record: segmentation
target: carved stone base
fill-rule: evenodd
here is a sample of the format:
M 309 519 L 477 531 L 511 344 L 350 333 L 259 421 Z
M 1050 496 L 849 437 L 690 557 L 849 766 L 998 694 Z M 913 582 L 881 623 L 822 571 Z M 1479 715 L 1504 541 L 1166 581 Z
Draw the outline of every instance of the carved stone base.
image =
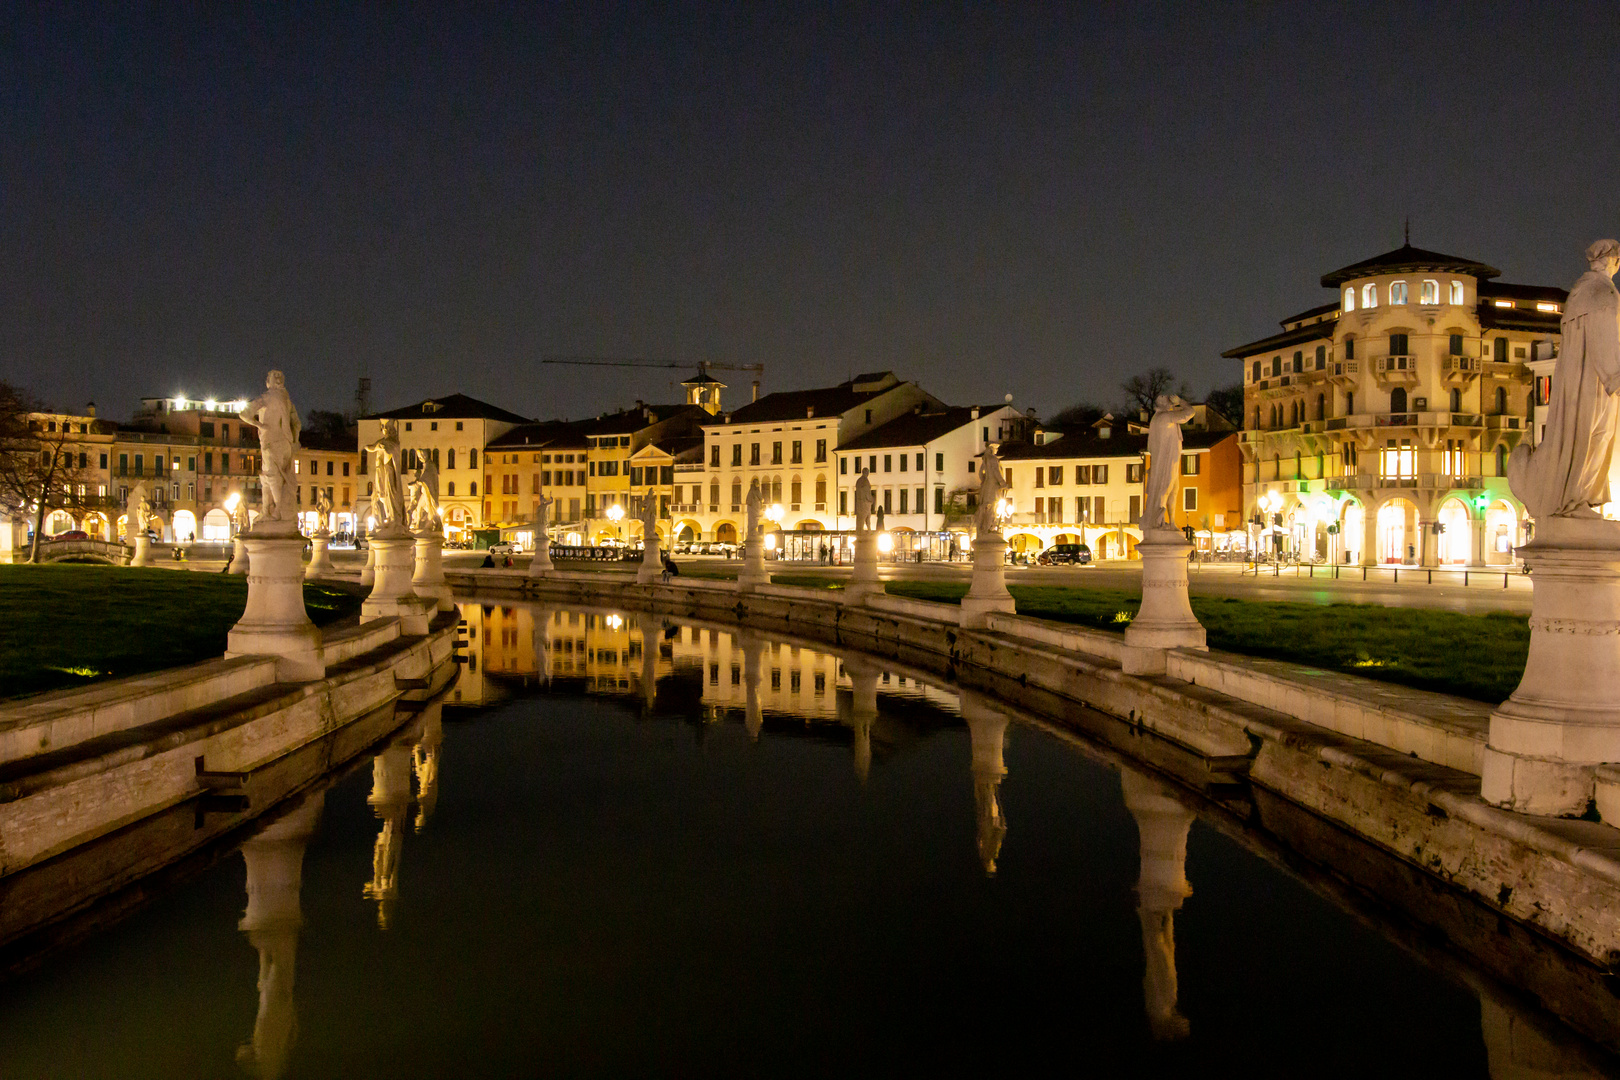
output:
M 771 579 L 766 569 L 763 551 L 763 537 L 757 534 L 744 540 L 743 564 L 737 580 L 740 588 L 747 589 L 758 585 L 769 584 Z
M 371 547 L 373 552 L 375 578 L 372 591 L 362 605 L 362 621 L 391 617 L 400 617 L 406 634 L 423 634 L 427 632 L 430 613 L 437 608 L 437 601 L 416 596 L 413 581 L 415 538 L 407 533 L 391 536 L 372 536 Z
M 334 569 L 329 552 L 330 536 L 317 533 L 311 537 L 311 559 L 305 570 L 306 579 L 311 580 L 331 575 Z
M 143 533 L 134 537 L 134 551 L 128 565 L 135 567 L 145 567 L 153 565 L 153 558 L 151 552 L 151 540 L 147 534 Z
M 659 581 L 664 571 L 659 547 L 655 538 L 644 541 L 644 555 L 637 572 L 637 584 L 651 584 Z
M 432 600 L 440 612 L 453 608 L 452 591 L 445 578 L 442 565 L 442 549 L 444 541 L 442 534 L 436 532 L 416 535 L 414 546 L 415 565 L 412 580 L 413 591 L 419 597 Z
M 549 539 L 542 534 L 536 545 L 535 552 L 528 568 L 528 577 L 539 577 L 554 571 L 555 567 L 549 555 Z
M 269 655 L 278 656 L 277 675 L 281 681 L 303 681 L 323 678 L 326 668 L 321 653 L 321 633 L 308 618 L 303 593 L 302 536 L 260 536 L 247 533 L 237 538 L 247 549 L 245 561 L 253 568 L 248 575 L 248 595 L 243 617 L 229 632 L 226 656 Z
M 961 602 L 961 627 L 966 628 L 983 628 L 986 624 L 990 613 L 1015 613 L 1015 602 L 1005 584 L 1005 564 L 1006 540 L 998 533 L 991 533 L 975 538 L 973 550 L 974 567 L 969 591 Z
M 856 532 L 852 574 L 844 590 L 843 601 L 847 603 L 862 603 L 870 596 L 882 594 L 885 590 L 877 575 L 878 540 L 876 531 L 869 530 Z
M 1620 522 L 1553 518 L 1539 525 L 1537 540 L 1516 550 L 1533 572 L 1530 645 L 1524 674 L 1517 689 L 1492 716 L 1482 778 L 1482 798 L 1495 805 L 1532 814 L 1578 816 L 1591 804 L 1597 765 L 1620 761 Z
M 1171 648 L 1207 649 L 1205 630 L 1193 614 L 1188 597 L 1188 556 L 1192 547 L 1178 534 L 1151 533 L 1137 548 L 1142 558 L 1142 605 L 1125 632 L 1126 651 L 1121 668 L 1128 674 L 1159 674 L 1165 671 L 1165 650 Z
M 249 554 L 244 542 L 245 534 L 239 533 L 233 539 L 233 548 L 228 567 L 228 574 L 249 575 Z

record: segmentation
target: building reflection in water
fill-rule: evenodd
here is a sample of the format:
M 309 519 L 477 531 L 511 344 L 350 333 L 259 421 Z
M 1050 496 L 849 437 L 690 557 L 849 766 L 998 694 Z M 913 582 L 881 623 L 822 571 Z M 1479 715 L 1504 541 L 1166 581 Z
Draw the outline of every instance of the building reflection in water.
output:
M 1186 843 L 1195 814 L 1175 798 L 1172 787 L 1128 767 L 1121 770 L 1125 805 L 1135 820 L 1139 832 L 1140 868 L 1137 890 L 1146 966 L 1144 989 L 1147 1016 L 1153 1036 L 1161 1041 L 1186 1038 L 1190 1025 L 1178 1010 L 1178 990 L 1174 945 L 1174 914 L 1192 892 L 1185 876 Z
M 993 876 L 996 871 L 996 863 L 1007 829 L 999 801 L 999 787 L 1007 771 L 1004 764 L 1004 746 L 1009 717 L 982 694 L 965 689 L 960 692 L 961 714 L 969 729 L 971 742 L 971 768 L 977 816 L 977 844 L 979 856 L 986 874 Z
M 326 794 L 322 791 L 310 795 L 243 845 L 242 852 L 246 866 L 247 909 L 238 926 L 259 953 L 258 1008 L 251 1041 L 240 1048 L 237 1060 L 255 1075 L 273 1080 L 284 1072 L 296 1032 L 294 992 L 298 940 L 302 924 L 300 897 L 304 851 L 320 819 Z

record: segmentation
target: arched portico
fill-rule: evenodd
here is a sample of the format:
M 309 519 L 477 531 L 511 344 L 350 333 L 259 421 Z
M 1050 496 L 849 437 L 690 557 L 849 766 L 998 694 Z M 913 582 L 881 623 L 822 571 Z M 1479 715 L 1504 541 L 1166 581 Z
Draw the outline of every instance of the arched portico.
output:
M 732 521 L 723 521 L 716 524 L 714 530 L 714 542 L 737 543 L 739 534 L 738 526 Z

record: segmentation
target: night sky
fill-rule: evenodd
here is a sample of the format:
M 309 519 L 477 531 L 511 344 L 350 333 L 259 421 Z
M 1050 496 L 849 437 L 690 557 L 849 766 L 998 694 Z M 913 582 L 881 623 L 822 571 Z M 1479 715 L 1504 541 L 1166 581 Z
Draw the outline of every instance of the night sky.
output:
M 1510 280 L 1569 286 L 1590 240 L 1620 233 L 1620 5 L 1360 3 L 1341 4 L 875 5 L 222 5 L 7 5 L 0 15 L 0 375 L 68 408 L 94 398 L 105 416 L 125 417 L 142 394 L 247 395 L 277 365 L 302 408 L 350 408 L 357 374 L 370 372 L 379 409 L 459 390 L 531 415 L 589 415 L 636 399 L 673 400 L 677 373 L 540 366 L 543 355 L 592 354 L 765 363 L 767 391 L 825 384 L 862 370 L 893 369 L 955 404 L 1015 398 L 1047 414 L 1080 398 L 1111 399 L 1124 375 L 1163 363 L 1201 392 L 1239 375 L 1220 351 L 1274 331 L 1280 317 L 1332 299 L 1320 274 L 1400 245 L 1406 216 L 1416 245 L 1491 262 Z M 735 375 L 728 401 L 746 401 L 747 375 Z

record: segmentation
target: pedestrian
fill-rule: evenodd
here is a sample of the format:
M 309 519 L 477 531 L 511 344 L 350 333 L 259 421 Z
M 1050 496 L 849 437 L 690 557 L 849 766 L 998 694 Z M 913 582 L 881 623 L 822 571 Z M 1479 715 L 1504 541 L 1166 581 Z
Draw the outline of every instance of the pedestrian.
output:
M 668 553 L 663 553 L 662 558 L 663 571 L 662 578 L 664 583 L 668 584 L 670 580 L 673 576 L 678 576 L 679 570 L 673 559 Z
M 513 562 L 510 553 L 503 558 L 503 568 L 513 568 Z
M 495 568 L 496 565 L 492 554 L 487 553 L 480 568 Z

